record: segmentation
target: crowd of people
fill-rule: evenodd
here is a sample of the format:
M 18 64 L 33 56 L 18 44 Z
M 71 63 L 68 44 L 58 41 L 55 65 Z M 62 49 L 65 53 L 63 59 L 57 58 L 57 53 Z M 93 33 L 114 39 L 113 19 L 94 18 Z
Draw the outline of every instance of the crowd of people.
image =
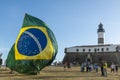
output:
M 98 67 L 99 67 L 97 63 L 92 64 L 89 62 L 83 62 L 81 65 L 81 72 L 86 72 L 84 71 L 88 72 L 92 72 L 94 69 L 97 73 L 98 71 Z
M 81 64 L 81 72 L 85 72 L 84 71 L 88 72 L 92 72 L 93 71 L 98 72 L 99 68 L 101 72 L 101 76 L 103 76 L 107 77 L 107 71 L 108 65 L 106 61 L 104 61 L 98 64 L 97 63 L 91 64 L 89 61 L 88 63 L 84 62 Z M 111 73 L 115 73 L 118 74 L 118 68 L 119 70 L 118 65 L 118 64 L 111 63 L 110 68 L 111 69 Z
M 107 70 L 108 66 L 107 61 L 103 61 L 100 63 L 96 63 L 84 62 L 80 64 L 80 71 L 83 72 L 94 72 L 98 73 L 99 71 L 101 74 L 101 76 L 107 77 Z M 112 63 L 108 65 L 110 65 L 109 68 L 111 69 L 111 73 L 115 73 L 118 74 L 118 68 L 119 70 L 118 66 L 119 68 L 118 64 L 116 64 L 112 62 Z M 67 71 L 65 70 L 69 69 L 71 70 L 71 66 L 73 66 L 72 63 L 68 62 L 63 63 L 59 62 L 58 64 L 57 62 L 57 65 L 63 66 L 64 67 L 64 71 Z M 55 61 L 55 66 L 56 64 L 56 63 Z

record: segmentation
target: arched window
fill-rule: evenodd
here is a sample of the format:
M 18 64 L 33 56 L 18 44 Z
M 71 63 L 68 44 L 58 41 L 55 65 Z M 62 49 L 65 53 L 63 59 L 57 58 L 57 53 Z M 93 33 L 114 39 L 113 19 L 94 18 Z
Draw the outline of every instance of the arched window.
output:
M 106 51 L 109 51 L 109 48 L 106 48 Z
M 102 53 L 104 50 L 104 48 L 101 48 Z
M 83 49 L 83 52 L 85 52 L 85 49 Z
M 79 49 L 76 49 L 76 52 L 79 52 Z
M 97 52 L 97 49 L 95 47 L 94 51 Z
M 89 52 L 91 52 L 91 49 L 89 49 Z
M 96 50 L 99 51 L 99 48 Z

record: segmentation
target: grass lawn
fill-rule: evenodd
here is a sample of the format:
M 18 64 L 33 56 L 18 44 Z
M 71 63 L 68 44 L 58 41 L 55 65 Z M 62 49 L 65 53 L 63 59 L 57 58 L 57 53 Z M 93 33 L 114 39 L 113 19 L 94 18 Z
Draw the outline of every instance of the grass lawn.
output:
M 35 75 L 30 75 L 20 74 L 16 72 L 13 73 L 15 74 L 11 74 L 9 73 L 10 71 L 9 69 L 1 68 L 0 71 L 0 80 L 120 80 L 120 70 L 118 74 L 114 73 L 111 73 L 109 67 L 107 71 L 108 71 L 108 76 L 106 77 L 101 77 L 101 73 L 100 71 L 97 73 L 93 71 L 94 72 L 80 72 L 80 67 L 73 67 L 70 69 L 66 69 L 66 71 L 64 71 L 63 67 L 59 67 L 51 66 L 45 68 L 39 73 L 41 74 Z

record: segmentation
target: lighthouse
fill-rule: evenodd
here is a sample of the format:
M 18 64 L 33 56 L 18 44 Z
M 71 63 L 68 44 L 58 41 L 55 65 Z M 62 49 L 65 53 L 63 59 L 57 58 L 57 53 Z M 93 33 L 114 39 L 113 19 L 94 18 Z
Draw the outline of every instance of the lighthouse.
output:
M 104 31 L 103 24 L 101 22 L 98 26 L 97 35 L 98 33 L 98 45 L 103 45 L 104 43 L 104 35 L 105 29 Z

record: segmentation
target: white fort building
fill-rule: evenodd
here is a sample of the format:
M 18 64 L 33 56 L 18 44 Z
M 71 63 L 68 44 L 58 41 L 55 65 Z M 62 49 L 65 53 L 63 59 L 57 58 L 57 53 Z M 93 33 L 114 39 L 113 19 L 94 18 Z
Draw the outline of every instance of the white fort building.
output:
M 111 44 L 104 44 L 104 35 L 105 29 L 104 31 L 103 25 L 101 22 L 98 26 L 97 35 L 98 33 L 98 45 L 89 45 L 77 46 L 69 47 L 65 48 L 65 55 L 63 60 L 63 64 L 65 62 L 75 63 L 73 64 L 79 64 L 77 63 L 82 64 L 80 63 L 84 62 L 99 63 L 103 61 L 107 61 L 107 62 L 109 65 L 113 62 L 120 65 L 120 51 L 119 53 L 120 49 L 120 45 L 118 43 L 117 45 Z

